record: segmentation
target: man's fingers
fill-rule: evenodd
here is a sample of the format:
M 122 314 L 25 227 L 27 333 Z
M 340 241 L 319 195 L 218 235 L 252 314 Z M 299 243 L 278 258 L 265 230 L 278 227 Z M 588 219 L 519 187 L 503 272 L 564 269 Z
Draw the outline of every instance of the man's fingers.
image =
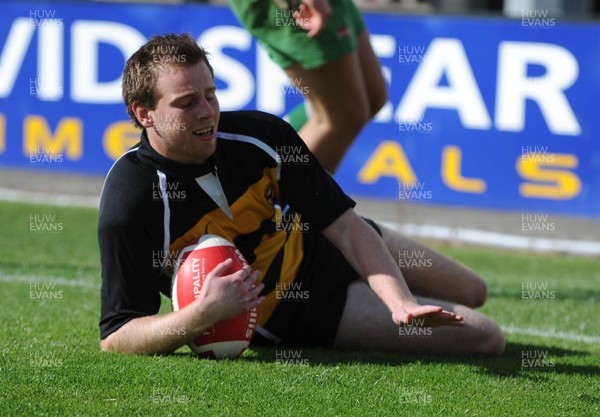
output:
M 222 276 L 229 267 L 233 261 L 232 260 L 231 258 L 228 258 L 222 262 L 219 263 L 209 274 L 212 276 Z
M 253 286 L 247 290 L 247 298 L 250 299 L 256 298 L 264 288 L 264 284 L 262 283 L 259 284 L 255 286 Z
M 244 297 L 244 302 L 251 302 L 259 297 L 259 295 L 264 288 L 264 283 L 254 284 L 260 275 L 260 271 L 255 270 L 246 277 L 243 283 L 242 289 L 247 293 Z M 248 308 L 253 308 L 252 306 Z
M 399 326 L 435 327 L 446 326 L 464 327 L 463 317 L 454 312 L 443 310 L 443 307 L 428 305 L 410 308 L 406 313 L 404 317 L 399 317 Z
M 264 285 L 265 284 L 261 283 L 249 289 L 242 299 L 245 304 L 247 309 L 251 309 L 257 306 L 265 300 L 265 296 L 259 296 L 260 292 L 264 289 Z
M 249 310 L 257 306 L 264 301 L 265 297 L 259 295 L 264 288 L 264 284 L 262 283 L 256 285 L 256 281 L 260 275 L 260 271 L 256 270 L 252 271 L 250 266 L 245 266 L 231 275 L 226 272 L 233 262 L 231 258 L 229 258 L 219 264 L 208 274 L 212 277 L 230 276 L 231 280 L 230 283 L 237 287 L 238 295 L 238 300 L 242 302 L 245 308 Z
M 254 300 L 247 303 L 246 307 L 249 311 L 250 310 L 254 308 L 257 307 L 264 301 L 266 297 L 264 296 L 260 296 Z
M 412 316 L 417 317 L 442 312 L 443 308 L 439 306 L 429 305 L 424 305 L 410 310 L 409 312 Z
M 260 275 L 260 271 L 256 270 L 255 270 L 250 273 L 244 278 L 244 282 L 247 283 L 252 286 L 256 280 L 257 280 Z M 247 270 L 250 271 L 250 269 Z

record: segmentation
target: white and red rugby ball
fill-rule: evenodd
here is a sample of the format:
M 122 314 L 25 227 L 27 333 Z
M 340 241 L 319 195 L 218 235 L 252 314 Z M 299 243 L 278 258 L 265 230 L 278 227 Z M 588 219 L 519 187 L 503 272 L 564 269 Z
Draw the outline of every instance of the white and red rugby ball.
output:
M 224 274 L 230 274 L 237 271 L 247 264 L 246 260 L 234 244 L 220 236 L 207 234 L 189 242 L 180 252 L 173 271 L 172 288 L 172 305 L 173 311 L 178 311 L 194 301 L 199 295 L 207 275 L 211 271 L 220 263 L 229 258 L 233 259 L 233 263 Z M 217 359 L 238 357 L 248 346 L 254 334 L 258 317 L 257 309 L 255 308 L 233 319 L 217 323 L 187 345 L 199 356 Z

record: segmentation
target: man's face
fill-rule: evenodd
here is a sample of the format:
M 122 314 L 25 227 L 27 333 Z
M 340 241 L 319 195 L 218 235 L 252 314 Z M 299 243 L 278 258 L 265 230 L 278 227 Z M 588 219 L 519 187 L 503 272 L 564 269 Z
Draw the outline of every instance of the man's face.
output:
M 216 150 L 216 134 L 220 113 L 219 104 L 215 94 L 216 87 L 210 71 L 204 61 L 192 66 L 169 65 L 158 69 L 159 75 L 157 83 L 157 100 L 156 108 L 147 112 L 148 121 L 144 124 L 147 129 L 149 141 L 153 148 L 161 155 L 176 162 L 187 163 L 204 163 Z

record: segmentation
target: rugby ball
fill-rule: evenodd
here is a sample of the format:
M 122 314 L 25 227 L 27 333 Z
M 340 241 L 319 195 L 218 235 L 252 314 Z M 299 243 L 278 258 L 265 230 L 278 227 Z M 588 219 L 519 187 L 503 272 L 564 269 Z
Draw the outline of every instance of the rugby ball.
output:
M 178 311 L 194 301 L 199 295 L 207 275 L 220 263 L 229 258 L 234 261 L 225 274 L 231 274 L 237 271 L 247 264 L 246 260 L 234 244 L 220 236 L 207 234 L 188 243 L 180 252 L 176 261 L 173 273 L 171 298 L 173 311 Z M 236 358 L 247 348 L 253 336 L 256 327 L 258 316 L 257 309 L 254 308 L 236 318 L 217 323 L 187 345 L 199 356 L 215 359 Z

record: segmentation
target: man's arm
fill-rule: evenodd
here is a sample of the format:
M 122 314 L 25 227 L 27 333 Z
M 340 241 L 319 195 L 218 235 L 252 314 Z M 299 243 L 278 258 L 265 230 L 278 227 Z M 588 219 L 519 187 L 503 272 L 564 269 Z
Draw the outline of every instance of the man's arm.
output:
M 432 327 L 448 325 L 462 326 L 462 318 L 454 313 L 445 311 L 439 306 L 419 305 L 411 293 L 399 269 L 379 235 L 351 209 L 345 212 L 322 232 L 342 253 L 347 260 L 389 309 L 392 315 L 392 320 L 397 324 L 411 324 L 414 318 L 425 319 L 419 325 L 427 327 Z
M 178 311 L 163 315 L 155 315 L 136 318 L 131 320 L 101 341 L 102 350 L 122 353 L 153 354 L 169 353 L 199 336 L 204 330 L 221 321 L 234 318 L 257 306 L 265 299 L 258 296 L 264 285 L 255 286 L 255 282 L 259 275 L 258 271 L 251 272 L 250 268 L 246 267 L 230 275 L 221 275 L 233 262 L 229 259 L 219 264 L 208 276 L 197 299 L 186 307 Z

